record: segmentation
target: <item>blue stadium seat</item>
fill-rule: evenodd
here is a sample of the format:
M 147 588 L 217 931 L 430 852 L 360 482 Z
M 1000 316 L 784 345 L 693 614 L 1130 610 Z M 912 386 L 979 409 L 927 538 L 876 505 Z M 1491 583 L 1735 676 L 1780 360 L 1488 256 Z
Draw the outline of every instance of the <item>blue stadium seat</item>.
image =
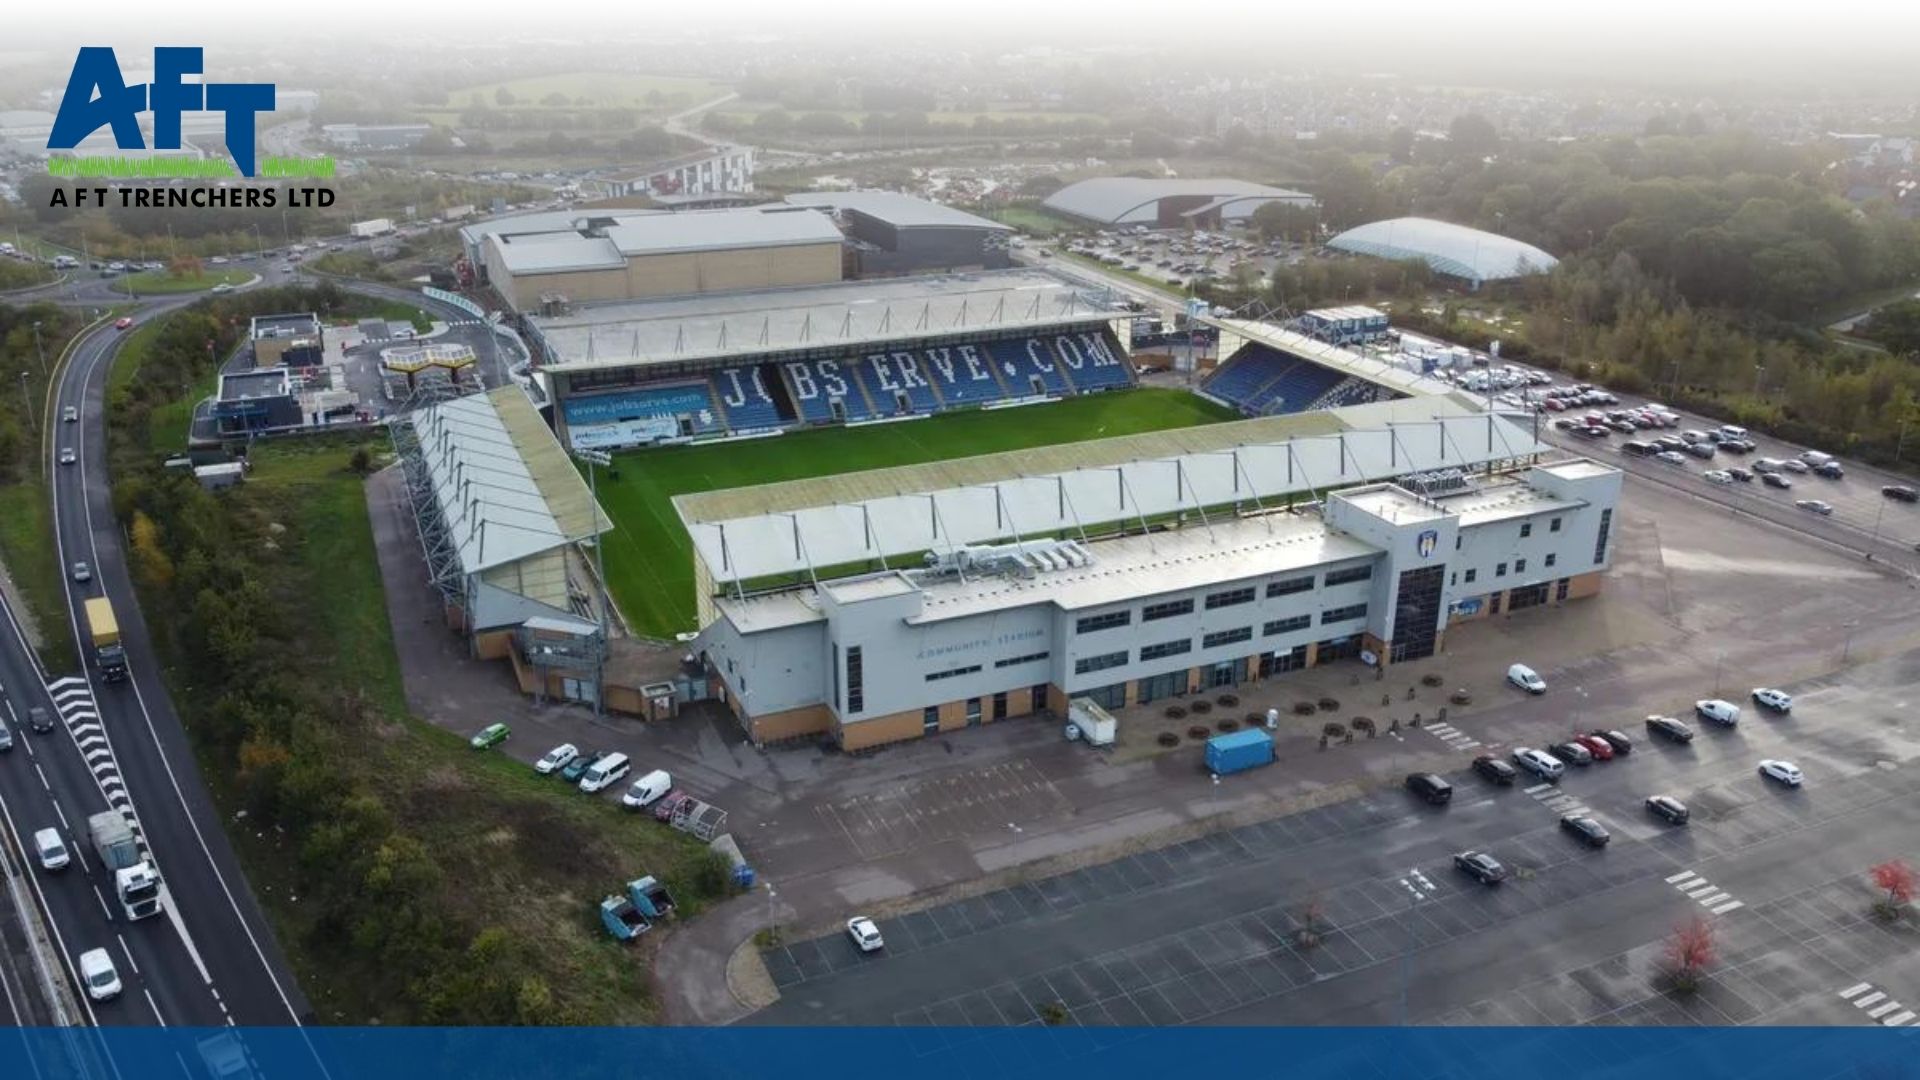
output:
M 761 364 L 719 369 L 713 376 L 730 428 L 736 432 L 772 429 L 784 426 L 791 419 L 782 415 L 779 405 L 773 394 L 773 386 L 777 384 L 777 373 L 766 372 Z
M 940 394 L 948 408 L 982 404 L 1003 399 L 1007 394 L 995 375 L 991 358 L 978 345 L 967 343 L 954 346 L 934 347 L 918 350 L 923 369 L 939 389 Z
M 1204 386 L 1206 392 L 1219 399 L 1242 409 L 1268 384 L 1277 378 L 1287 366 L 1288 360 L 1277 353 L 1259 346 L 1248 346 L 1238 351 L 1217 369 Z
M 1341 382 L 1344 377 L 1342 373 L 1302 360 L 1291 365 L 1276 379 L 1267 383 L 1242 406 L 1256 415 L 1276 415 L 1303 411 Z
M 866 354 L 860 357 L 854 368 L 872 403 L 876 416 L 891 416 L 912 413 L 931 413 L 939 411 L 941 405 L 930 386 L 923 359 L 917 353 L 901 350 Z
M 1103 334 L 1095 333 L 1060 334 L 1050 341 L 1057 356 L 1066 369 L 1067 378 L 1082 392 L 1130 386 L 1133 381 L 1132 371 L 1123 354 L 1112 347 Z
M 1073 392 L 1060 369 L 1060 363 L 1045 339 L 1036 337 L 990 342 L 986 347 L 1011 396 L 1017 397 L 1032 396 L 1037 393 L 1063 395 Z M 1040 390 L 1034 390 L 1035 380 L 1039 382 Z
M 795 406 L 801 419 L 811 423 L 830 423 L 846 420 L 871 419 L 876 413 L 870 408 L 853 370 L 858 361 L 823 359 L 782 364 Z M 840 406 L 836 414 L 835 402 Z
M 676 437 L 718 433 L 724 429 L 712 398 L 710 385 L 704 379 L 646 386 L 628 391 L 568 398 L 561 404 L 568 426 L 576 429 L 602 425 L 653 419 L 674 422 L 675 430 L 671 435 L 663 431 L 658 437 Z

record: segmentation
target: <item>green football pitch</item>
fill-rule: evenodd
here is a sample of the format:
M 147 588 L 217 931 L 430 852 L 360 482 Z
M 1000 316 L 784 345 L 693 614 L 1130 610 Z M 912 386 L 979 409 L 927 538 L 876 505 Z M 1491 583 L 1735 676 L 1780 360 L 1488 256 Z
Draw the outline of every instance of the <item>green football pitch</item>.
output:
M 912 422 L 808 431 L 772 438 L 711 445 L 639 450 L 617 457 L 617 480 L 602 475 L 598 495 L 615 528 L 604 537 L 606 573 L 617 603 L 636 633 L 657 638 L 697 629 L 691 543 L 670 502 L 676 495 L 919 463 L 1204 424 L 1237 418 L 1232 412 L 1182 390 L 1146 389 L 1076 398 L 1038 407 L 955 413 Z

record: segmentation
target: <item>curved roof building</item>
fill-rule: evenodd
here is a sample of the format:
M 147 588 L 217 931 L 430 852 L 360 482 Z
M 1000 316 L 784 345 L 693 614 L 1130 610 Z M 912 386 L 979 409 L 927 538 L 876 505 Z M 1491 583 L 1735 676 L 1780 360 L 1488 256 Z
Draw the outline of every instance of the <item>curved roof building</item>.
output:
M 1235 179 L 1207 179 L 1108 177 L 1084 180 L 1065 186 L 1042 202 L 1047 209 L 1098 225 L 1144 225 L 1163 228 L 1191 225 L 1215 228 L 1222 220 L 1239 221 L 1251 216 L 1258 207 L 1274 201 L 1306 206 L 1313 205 L 1312 195 Z
M 1477 288 L 1482 282 L 1508 280 L 1552 269 L 1559 260 L 1541 249 L 1509 237 L 1443 221 L 1417 217 L 1403 217 L 1363 225 L 1341 233 L 1327 243 L 1332 249 L 1396 260 L 1420 259 L 1439 273 L 1465 280 Z

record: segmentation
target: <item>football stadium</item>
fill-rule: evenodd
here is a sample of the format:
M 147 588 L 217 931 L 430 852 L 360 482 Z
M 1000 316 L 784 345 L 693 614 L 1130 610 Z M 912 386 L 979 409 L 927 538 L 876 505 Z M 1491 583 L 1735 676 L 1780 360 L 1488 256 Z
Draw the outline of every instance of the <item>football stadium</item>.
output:
M 479 655 L 512 659 L 524 688 L 653 715 L 664 686 L 620 657 L 643 642 L 667 642 L 692 695 L 721 700 L 755 743 L 826 737 L 851 750 L 1032 714 L 1063 716 L 1074 699 L 1114 710 L 1356 657 L 1381 665 L 1431 655 L 1459 622 L 1593 594 L 1606 564 L 1619 472 L 1584 460 L 1552 461 L 1526 419 L 1492 413 L 1448 384 L 1326 340 L 1326 329 L 1196 314 L 1219 339 L 1218 363 L 1194 376 L 1142 376 L 1131 357 L 1130 312 L 1100 291 L 1036 267 L 1014 266 L 576 302 L 552 295 L 518 321 L 536 361 L 533 392 L 550 429 L 537 447 L 516 407 L 439 405 L 414 424 L 421 519 L 453 541 L 436 578 Z M 580 511 L 580 490 L 554 473 L 554 457 L 606 462 L 592 488 L 604 517 Z M 509 507 L 474 486 L 523 472 L 541 497 Z

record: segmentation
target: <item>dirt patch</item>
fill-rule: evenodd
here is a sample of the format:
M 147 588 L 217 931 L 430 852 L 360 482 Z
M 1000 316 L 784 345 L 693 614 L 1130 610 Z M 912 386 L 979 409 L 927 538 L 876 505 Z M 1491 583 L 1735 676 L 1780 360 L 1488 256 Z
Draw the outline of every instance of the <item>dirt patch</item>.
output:
M 780 999 L 780 993 L 766 968 L 759 949 L 751 938 L 740 944 L 729 957 L 726 967 L 726 979 L 729 991 L 740 1004 L 751 1012 L 776 1004 Z

